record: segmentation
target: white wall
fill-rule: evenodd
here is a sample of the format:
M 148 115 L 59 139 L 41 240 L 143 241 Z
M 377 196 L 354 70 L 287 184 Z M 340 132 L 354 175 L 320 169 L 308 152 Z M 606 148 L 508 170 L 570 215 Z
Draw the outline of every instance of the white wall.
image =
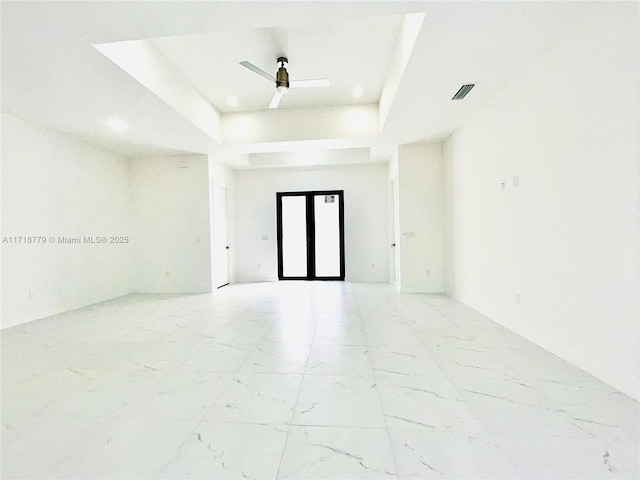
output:
M 2 237 L 27 236 L 42 236 L 48 239 L 46 244 L 2 244 L 2 327 L 8 327 L 130 293 L 131 289 L 131 244 L 63 244 L 57 241 L 60 236 L 72 237 L 99 236 L 131 236 L 129 210 L 129 173 L 127 160 L 100 150 L 66 136 L 3 114 L 2 121 Z
M 276 199 L 276 192 L 323 190 L 344 190 L 345 216 L 345 279 L 351 281 L 386 282 L 389 278 L 388 258 L 389 252 L 387 198 L 387 168 L 385 164 L 373 164 L 332 167 L 312 167 L 301 169 L 237 170 L 235 177 L 236 282 L 244 282 L 277 280 Z
M 442 145 L 443 169 L 443 257 L 444 262 L 443 266 L 444 270 L 443 287 L 446 294 L 455 298 L 455 284 L 457 265 L 455 254 L 456 250 L 456 222 L 454 201 L 457 197 L 454 193 L 460 189 L 456 187 L 453 171 L 452 142 L 452 137 Z
M 143 40 L 128 40 L 130 41 L 113 42 L 96 45 L 94 47 L 139 82 L 213 139 L 220 142 L 220 114 L 211 104 L 176 68 L 170 61 L 147 41 Z
M 447 249 L 447 293 L 629 394 L 638 397 L 639 248 L 638 187 L 638 4 L 610 3 L 596 16 L 584 21 L 524 71 L 474 117 L 455 133 L 446 145 Z
M 223 144 L 253 144 L 282 142 L 286 145 L 292 142 L 310 140 L 332 140 L 334 144 L 336 139 L 353 138 L 369 138 L 379 133 L 378 108 L 374 103 L 363 105 L 343 105 L 298 109 L 291 109 L 285 108 L 246 112 L 228 113 L 223 114 L 221 118 Z M 278 128 L 272 127 L 278 124 Z
M 408 145 L 398 147 L 397 163 L 398 177 L 399 247 L 400 265 L 399 287 L 402 292 L 443 293 L 443 220 L 442 161 L 441 144 L 435 145 Z
M 195 155 L 131 160 L 131 201 L 133 230 L 132 234 L 136 263 L 134 290 L 138 292 L 195 293 L 210 292 L 212 287 L 211 278 L 209 174 L 207 155 Z

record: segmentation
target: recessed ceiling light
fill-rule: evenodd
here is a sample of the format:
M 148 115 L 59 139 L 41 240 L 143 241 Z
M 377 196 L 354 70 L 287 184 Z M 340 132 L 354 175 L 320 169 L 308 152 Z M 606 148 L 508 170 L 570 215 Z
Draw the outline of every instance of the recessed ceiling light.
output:
M 354 98 L 358 98 L 362 97 L 363 93 L 363 88 L 360 86 L 355 86 L 352 91 L 353 96 Z
M 232 95 L 227 98 L 227 104 L 232 107 L 234 107 L 238 106 L 238 99 L 237 97 Z
M 112 117 L 106 121 L 107 125 L 107 126 L 113 130 L 116 131 L 120 132 L 125 131 L 129 129 L 129 125 L 117 117 Z

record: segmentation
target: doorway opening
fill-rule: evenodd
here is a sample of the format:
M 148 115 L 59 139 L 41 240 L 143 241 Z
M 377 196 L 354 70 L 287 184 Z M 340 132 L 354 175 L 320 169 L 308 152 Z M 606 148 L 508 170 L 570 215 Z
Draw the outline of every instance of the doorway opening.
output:
M 341 189 L 330 191 L 280 192 L 276 194 L 277 210 L 278 279 L 283 280 L 344 280 L 345 274 L 344 245 L 344 193 Z

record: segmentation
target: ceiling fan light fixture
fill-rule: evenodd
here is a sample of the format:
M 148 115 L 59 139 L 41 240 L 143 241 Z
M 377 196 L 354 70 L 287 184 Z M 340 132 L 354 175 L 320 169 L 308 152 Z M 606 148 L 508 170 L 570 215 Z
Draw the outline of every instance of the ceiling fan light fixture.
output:
M 276 91 L 270 103 L 269 108 L 269 109 L 273 109 L 278 108 L 278 106 L 283 95 L 283 94 L 277 91 Z
M 289 75 L 285 67 L 288 65 L 288 60 L 284 57 L 279 57 L 277 61 L 279 67 L 276 76 L 276 89 L 279 93 L 283 94 L 287 93 L 290 85 L 289 82 Z
M 269 106 L 270 109 L 277 108 L 281 99 L 284 94 L 288 93 L 290 87 L 291 88 L 331 87 L 331 83 L 329 79 L 325 78 L 321 79 L 309 79 L 289 81 L 289 75 L 286 69 L 289 60 L 285 57 L 277 57 L 278 70 L 275 77 L 266 72 L 258 67 L 247 61 L 241 61 L 240 65 L 276 84 L 276 91 Z

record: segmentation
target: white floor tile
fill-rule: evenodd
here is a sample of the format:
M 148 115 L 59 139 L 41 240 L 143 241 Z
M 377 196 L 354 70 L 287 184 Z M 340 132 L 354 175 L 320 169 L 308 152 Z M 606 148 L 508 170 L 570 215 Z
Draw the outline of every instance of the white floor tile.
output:
M 25 479 L 43 479 L 52 478 L 52 474 L 60 463 L 75 453 L 79 447 L 94 437 L 93 423 L 84 418 L 52 417 L 34 417 L 18 426 L 2 430 L 2 478 Z
M 400 478 L 417 479 L 443 478 L 456 479 L 518 479 L 522 476 L 507 457 L 495 440 L 489 434 L 456 434 L 389 428 L 389 435 L 394 457 Z
M 599 381 L 580 382 L 574 380 L 573 382 L 547 381 L 543 380 L 536 383 L 537 388 L 546 396 L 562 407 L 577 425 L 582 429 L 608 442 L 638 444 L 640 436 L 640 406 L 637 401 Z
M 95 418 L 116 417 L 121 409 L 150 391 L 156 385 L 168 374 L 151 371 L 147 369 L 140 368 L 136 369 L 115 371 L 106 370 L 78 371 L 85 375 L 92 377 L 92 381 L 55 401 L 40 410 L 39 415 L 48 416 L 57 416 L 83 418 Z
M 417 336 L 413 333 L 411 328 L 404 324 L 385 323 L 375 325 L 365 326 L 365 334 L 368 346 L 383 346 L 387 345 L 396 346 L 422 346 Z
M 255 347 L 253 352 L 247 359 L 241 370 L 242 372 L 265 373 L 290 374 L 303 374 L 306 368 L 311 346 L 307 345 L 273 344 L 260 344 Z
M 232 378 L 231 374 L 206 372 L 175 372 L 154 385 L 149 391 L 130 402 L 129 402 L 116 412 L 119 418 L 192 421 L 201 419 L 231 382 Z
M 276 478 L 289 427 L 283 426 L 237 423 L 201 422 L 192 432 L 160 475 L 160 478 L 175 479 L 213 479 Z
M 314 345 L 343 346 L 357 346 L 368 345 L 365 337 L 363 328 L 359 324 L 330 322 L 323 322 L 318 324 L 313 341 Z
M 524 478 L 537 479 L 603 479 L 607 478 L 616 479 L 633 479 L 638 478 L 638 450 L 624 447 L 610 448 L 598 439 L 590 438 L 555 436 L 539 436 L 521 434 L 517 435 L 493 435 L 500 447 L 519 470 Z
M 339 426 L 384 428 L 384 421 L 377 393 L 375 379 L 371 376 L 322 376 L 308 375 L 304 378 L 292 424 L 301 425 Z
M 394 373 L 400 375 L 407 375 L 426 374 L 430 373 L 442 375 L 443 371 L 438 364 L 429 354 L 426 348 L 421 346 L 369 346 L 369 356 L 375 373 Z
M 73 478 L 138 479 L 157 478 L 167 462 L 175 453 L 195 427 L 193 422 L 176 422 L 153 420 L 118 420 L 105 422 L 94 430 L 91 436 L 70 455 L 63 459 L 50 474 L 50 478 Z
M 262 343 L 269 343 L 295 345 L 312 345 L 316 330 L 316 322 L 309 318 L 311 314 L 295 315 L 288 316 L 280 323 L 270 328 L 264 337 L 260 338 Z
M 230 382 L 220 394 L 217 399 L 205 415 L 205 419 L 211 421 L 227 421 L 287 425 L 291 422 L 302 380 L 302 375 L 287 375 L 265 374 L 241 373 L 232 377 Z
M 365 346 L 340 346 L 314 345 L 311 350 L 306 371 L 306 375 L 364 375 L 371 376 L 373 373 L 367 347 Z
M 387 373 L 379 373 L 376 377 L 378 381 L 378 389 L 387 427 L 392 428 L 415 429 L 433 432 L 458 433 L 477 433 L 486 431 L 484 426 L 448 378 L 443 375 L 426 374 L 422 375 L 405 376 Z
M 293 426 L 290 431 L 278 478 L 283 479 L 336 479 L 397 478 L 387 435 L 385 429 L 374 429 L 326 427 L 309 427 Z
M 518 381 L 475 378 L 451 379 L 461 392 L 464 399 L 473 411 L 490 432 L 507 433 L 527 432 L 533 434 L 566 435 L 584 435 L 578 425 L 562 406 L 550 400 L 533 386 Z
M 248 285 L 231 285 L 212 294 L 191 295 L 133 294 L 2 331 L 2 478 L 107 478 L 111 479 L 200 478 L 578 478 L 639 478 L 639 403 L 460 303 L 441 295 L 400 294 L 391 285 L 336 282 L 274 282 Z
M 194 349 L 194 353 L 182 363 L 176 367 L 177 371 L 205 372 L 228 373 L 234 373 L 239 372 L 249 356 L 254 352 L 254 346 L 243 344 L 230 344 L 222 342 L 213 342 L 204 346 L 199 346 Z

